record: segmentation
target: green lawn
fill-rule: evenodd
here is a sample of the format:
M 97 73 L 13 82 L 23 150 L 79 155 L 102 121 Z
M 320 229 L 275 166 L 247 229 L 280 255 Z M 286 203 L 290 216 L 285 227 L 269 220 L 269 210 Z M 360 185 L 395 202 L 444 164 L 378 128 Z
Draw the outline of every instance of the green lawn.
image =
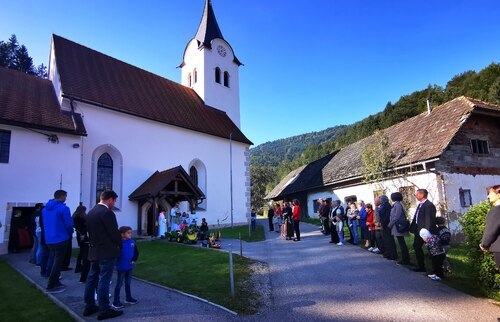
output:
M 257 225 L 255 230 L 251 232 L 251 236 L 249 236 L 249 229 L 247 224 L 242 226 L 235 226 L 232 228 L 224 228 L 219 231 L 221 231 L 222 241 L 225 238 L 238 239 L 240 232 L 242 240 L 249 242 L 256 242 L 265 240 L 264 227 L 260 225 Z M 217 231 L 217 229 L 212 229 L 211 232 Z
M 259 308 L 259 297 L 251 282 L 251 270 L 249 266 L 253 261 L 233 254 L 236 296 L 233 300 L 230 294 L 229 267 L 229 255 L 225 252 L 181 245 L 160 241 L 146 241 L 138 243 L 140 258 L 133 272 L 135 276 L 149 281 L 186 292 L 200 297 L 229 308 L 241 314 L 255 314 Z
M 73 321 L 73 319 L 63 310 L 56 305 L 52 301 L 6 263 L 0 259 L 0 294 L 2 294 L 2 298 L 0 301 L 0 321 L 14 321 L 18 322 L 25 321 Z
M 311 224 L 318 226 L 321 226 L 322 224 L 320 219 L 318 218 L 312 218 L 302 217 L 301 220 L 301 222 L 303 222 Z

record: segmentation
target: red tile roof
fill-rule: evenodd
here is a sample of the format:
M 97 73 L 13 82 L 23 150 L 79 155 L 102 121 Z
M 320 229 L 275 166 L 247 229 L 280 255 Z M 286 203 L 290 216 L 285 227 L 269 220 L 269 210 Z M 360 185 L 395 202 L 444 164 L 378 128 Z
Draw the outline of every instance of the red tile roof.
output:
M 75 124 L 79 124 L 80 114 L 75 115 L 75 121 L 70 114 L 62 113 L 51 81 L 30 75 L 21 72 L 0 67 L 0 124 L 7 124 L 11 125 L 79 135 L 85 135 L 85 130 L 81 125 L 77 128 Z
M 106 55 L 56 35 L 53 36 L 56 63 L 60 78 L 63 97 L 71 98 L 117 111 L 187 129 L 228 139 L 231 132 L 233 140 L 248 144 L 252 144 L 232 121 L 225 112 L 206 106 L 201 98 L 192 89 Z

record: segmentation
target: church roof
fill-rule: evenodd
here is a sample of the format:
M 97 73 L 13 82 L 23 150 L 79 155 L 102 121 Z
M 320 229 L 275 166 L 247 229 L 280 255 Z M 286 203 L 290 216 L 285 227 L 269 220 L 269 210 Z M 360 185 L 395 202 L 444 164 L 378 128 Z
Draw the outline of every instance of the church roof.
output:
M 73 99 L 116 111 L 151 120 L 223 138 L 229 139 L 231 132 L 233 140 L 248 144 L 252 144 L 241 131 L 224 112 L 206 105 L 193 89 L 167 79 L 56 35 L 53 35 L 53 40 L 56 64 L 59 73 L 62 93 L 63 97 Z
M 381 132 L 388 140 L 387 150 L 393 168 L 417 163 L 438 158 L 448 146 L 462 125 L 472 113 L 493 113 L 500 116 L 500 106 L 462 96 L 445 103 L 433 109 L 431 113 L 425 112 L 387 128 Z M 339 151 L 294 170 L 281 181 L 265 198 L 270 199 L 278 199 L 290 194 L 331 185 L 340 185 L 345 182 L 359 178 L 364 174 L 364 164 L 362 158 L 363 148 L 371 145 L 376 142 L 377 136 L 373 135 L 349 145 Z
M 61 109 L 51 81 L 46 79 L 26 74 L 22 72 L 0 67 L 0 124 L 5 124 L 35 129 L 44 130 L 79 135 L 86 135 L 85 129 L 81 120 L 80 114 L 62 113 Z

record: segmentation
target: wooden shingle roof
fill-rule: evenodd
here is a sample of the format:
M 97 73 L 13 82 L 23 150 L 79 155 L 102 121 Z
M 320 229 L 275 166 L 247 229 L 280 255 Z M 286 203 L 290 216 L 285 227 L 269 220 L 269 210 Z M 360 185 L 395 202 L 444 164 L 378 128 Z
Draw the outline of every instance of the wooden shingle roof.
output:
M 5 124 L 36 129 L 79 135 L 86 135 L 81 118 L 79 114 L 72 115 L 69 113 L 62 113 L 51 81 L 6 68 L 0 67 L 0 124 Z
M 212 107 L 207 106 L 194 90 L 190 88 L 116 59 L 56 35 L 53 35 L 53 40 L 56 64 L 59 73 L 63 97 L 77 100 L 109 109 L 147 119 L 223 138 L 229 139 L 231 132 L 233 140 L 251 145 L 252 143 L 240 130 L 224 112 Z
M 391 163 L 393 167 L 403 166 L 440 157 L 461 126 L 474 111 L 484 110 L 500 112 L 500 106 L 462 96 L 434 108 L 430 114 L 427 111 L 383 130 L 382 134 L 388 139 L 388 153 L 391 157 Z M 269 199 L 281 197 L 289 194 L 333 184 L 358 177 L 363 175 L 364 165 L 362 159 L 363 148 L 375 143 L 376 137 L 372 135 L 348 146 L 335 153 L 294 170 L 278 184 L 266 198 Z M 296 176 L 293 182 L 287 184 L 290 175 Z M 330 157 L 329 161 L 325 165 L 321 160 Z M 309 181 L 306 177 L 321 178 Z M 309 167 L 311 171 L 305 171 Z M 321 181 L 320 185 L 316 184 Z

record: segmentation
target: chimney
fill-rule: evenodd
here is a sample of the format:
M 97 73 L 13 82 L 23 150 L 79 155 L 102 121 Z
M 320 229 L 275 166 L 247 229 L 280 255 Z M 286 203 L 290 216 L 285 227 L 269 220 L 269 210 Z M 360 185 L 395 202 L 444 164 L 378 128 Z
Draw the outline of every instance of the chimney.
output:
M 432 111 L 432 108 L 431 108 L 429 99 L 427 99 L 427 105 L 428 115 L 430 115 Z

